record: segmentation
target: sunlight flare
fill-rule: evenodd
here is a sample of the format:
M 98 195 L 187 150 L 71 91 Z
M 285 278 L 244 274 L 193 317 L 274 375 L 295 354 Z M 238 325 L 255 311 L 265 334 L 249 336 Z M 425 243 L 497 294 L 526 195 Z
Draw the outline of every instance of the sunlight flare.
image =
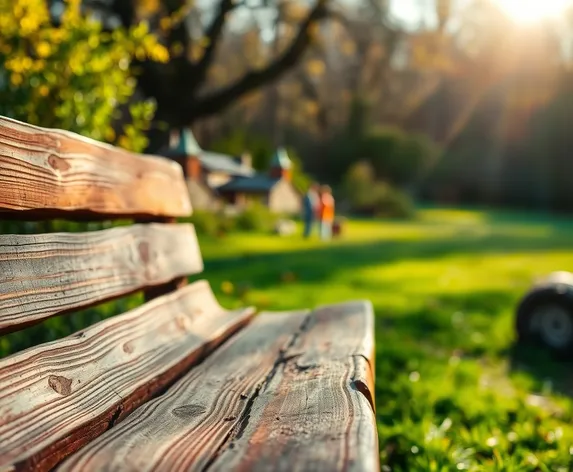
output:
M 557 18 L 563 14 L 573 4 L 573 0 L 495 0 L 503 11 L 514 21 L 520 23 L 531 23 L 548 19 Z

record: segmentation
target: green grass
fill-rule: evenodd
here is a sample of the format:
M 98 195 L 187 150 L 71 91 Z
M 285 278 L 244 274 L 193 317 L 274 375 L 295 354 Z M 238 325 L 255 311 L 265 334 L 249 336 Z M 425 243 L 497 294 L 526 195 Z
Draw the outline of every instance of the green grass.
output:
M 513 314 L 517 302 L 535 279 L 555 270 L 573 270 L 573 224 L 563 218 L 511 213 L 430 209 L 422 211 L 415 222 L 352 221 L 341 239 L 328 244 L 267 235 L 238 234 L 219 240 L 201 239 L 206 268 L 204 275 L 212 284 L 222 303 L 229 307 L 249 303 L 263 309 L 285 310 L 355 299 L 371 299 L 376 315 L 376 398 L 381 460 L 386 470 L 421 471 L 477 470 L 514 471 L 564 471 L 573 468 L 573 405 L 568 396 L 572 390 L 567 366 L 553 363 L 544 352 L 524 352 L 514 347 Z

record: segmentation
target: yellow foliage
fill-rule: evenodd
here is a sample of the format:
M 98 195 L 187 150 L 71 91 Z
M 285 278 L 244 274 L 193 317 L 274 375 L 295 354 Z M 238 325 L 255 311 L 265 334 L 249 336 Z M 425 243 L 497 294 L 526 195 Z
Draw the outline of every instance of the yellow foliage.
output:
M 105 133 L 105 137 L 107 141 L 112 142 L 115 140 L 116 134 L 113 128 L 108 128 Z
M 148 48 L 147 53 L 148 57 L 153 60 L 157 62 L 166 63 L 169 59 L 169 53 L 167 49 L 162 45 L 157 42 Z
M 446 37 L 436 32 L 423 32 L 412 36 L 410 39 L 411 56 L 413 65 L 421 69 L 428 69 L 448 71 L 452 70 L 452 62 L 449 57 L 448 52 L 448 41 Z
M 46 41 L 40 41 L 36 46 L 36 51 L 39 57 L 40 57 L 44 58 L 49 56 L 51 52 L 51 48 L 50 44 Z
M 22 75 L 17 73 L 12 73 L 11 76 L 11 83 L 16 86 L 20 85 L 23 81 Z
M 308 74 L 314 77 L 319 77 L 323 75 L 325 71 L 325 64 L 322 60 L 318 59 L 312 59 L 306 62 L 306 69 Z
M 308 115 L 315 116 L 318 114 L 319 110 L 319 104 L 315 101 L 310 100 L 306 100 L 305 103 L 305 110 Z
M 117 143 L 118 146 L 129 150 L 130 148 L 130 142 L 128 137 L 124 135 L 121 135 Z
M 143 133 L 153 116 L 154 108 L 152 102 L 141 102 L 130 106 L 132 122 L 126 126 L 125 134 L 118 138 L 113 130 L 112 123 L 116 107 L 127 102 L 134 94 L 135 82 L 129 67 L 134 57 L 164 62 L 169 59 L 169 52 L 155 37 L 149 34 L 147 25 L 141 24 L 129 29 L 118 28 L 111 33 L 104 33 L 100 23 L 81 14 L 81 0 L 68 0 L 59 26 L 52 25 L 45 0 L 0 0 L 0 68 L 6 71 L 9 80 L 0 82 L 0 114 L 43 126 L 68 129 L 97 139 L 103 138 L 132 150 L 140 150 L 147 144 Z
M 356 47 L 355 42 L 350 39 L 346 39 L 348 40 L 343 41 L 341 45 L 341 51 L 344 55 L 349 56 L 350 56 L 354 55 L 356 51 Z
M 172 22 L 171 18 L 169 17 L 164 17 L 160 19 L 160 28 L 165 31 L 169 30 L 171 28 Z
M 155 13 L 160 9 L 161 3 L 159 0 L 137 0 L 136 5 L 137 12 L 139 17 L 143 18 Z
M 194 45 L 193 43 L 190 49 L 190 59 L 196 61 L 200 60 L 204 53 L 204 48 L 199 44 L 195 43 Z
M 298 2 L 289 2 L 291 3 L 284 2 L 282 5 L 282 18 L 286 21 L 299 22 L 303 20 L 307 16 L 308 12 L 308 6 L 302 3 Z

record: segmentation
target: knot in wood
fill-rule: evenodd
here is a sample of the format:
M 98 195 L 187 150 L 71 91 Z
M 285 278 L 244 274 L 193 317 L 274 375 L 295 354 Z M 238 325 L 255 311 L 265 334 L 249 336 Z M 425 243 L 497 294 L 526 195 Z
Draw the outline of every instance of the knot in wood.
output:
M 172 410 L 172 414 L 177 417 L 186 419 L 187 418 L 192 418 L 204 414 L 206 411 L 206 407 L 202 405 L 198 404 L 192 404 L 188 405 L 184 405 L 177 407 Z
M 50 155 L 48 159 L 48 164 L 55 170 L 59 171 L 64 172 L 70 169 L 71 165 L 64 159 L 56 156 L 54 155 Z
M 66 396 L 71 393 L 71 388 L 72 380 L 62 376 L 51 375 L 48 379 L 48 385 L 56 392 L 61 395 Z

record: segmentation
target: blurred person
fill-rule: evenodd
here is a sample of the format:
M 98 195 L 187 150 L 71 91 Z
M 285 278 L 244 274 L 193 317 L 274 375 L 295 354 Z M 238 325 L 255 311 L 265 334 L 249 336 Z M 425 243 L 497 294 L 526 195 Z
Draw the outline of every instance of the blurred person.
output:
M 332 189 L 327 185 L 321 186 L 320 197 L 320 209 L 319 213 L 320 229 L 320 235 L 322 240 L 330 240 L 332 236 L 332 231 L 335 212 L 335 202 L 332 193 Z
M 304 237 L 307 238 L 311 235 L 314 222 L 318 213 L 319 205 L 319 195 L 318 191 L 319 187 L 317 183 L 312 183 L 309 188 L 304 197 L 303 202 L 303 215 L 304 233 Z

